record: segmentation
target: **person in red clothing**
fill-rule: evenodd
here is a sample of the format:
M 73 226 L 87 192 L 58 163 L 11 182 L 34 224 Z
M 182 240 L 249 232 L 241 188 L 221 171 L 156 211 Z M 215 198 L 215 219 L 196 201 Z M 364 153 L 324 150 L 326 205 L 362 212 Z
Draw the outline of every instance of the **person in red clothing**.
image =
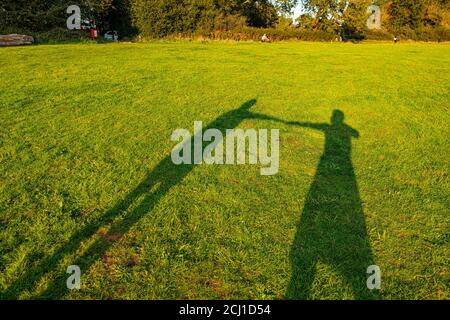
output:
M 98 29 L 97 31 L 96 26 L 95 19 L 91 21 L 93 22 L 91 23 L 90 24 L 90 32 L 91 40 L 95 40 L 97 38 L 98 34 Z

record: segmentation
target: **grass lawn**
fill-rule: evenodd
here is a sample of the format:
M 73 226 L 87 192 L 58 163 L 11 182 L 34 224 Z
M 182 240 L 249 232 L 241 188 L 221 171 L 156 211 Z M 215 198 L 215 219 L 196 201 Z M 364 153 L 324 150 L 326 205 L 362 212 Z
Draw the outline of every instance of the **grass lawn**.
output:
M 265 45 L 257 43 L 158 42 L 142 44 L 82 44 L 0 48 L 0 298 L 125 299 L 450 299 L 449 131 L 450 101 L 450 44 L 369 43 L 364 44 L 280 43 Z M 169 157 L 175 143 L 169 138 L 176 128 L 192 129 L 195 120 L 222 130 L 230 128 L 280 129 L 280 168 L 277 176 L 260 176 L 260 165 L 220 166 L 174 166 Z M 368 291 L 366 268 L 373 263 L 382 270 L 382 291 Z M 66 289 L 67 266 L 80 265 L 82 290 Z M 344 125 L 336 129 L 330 119 L 334 111 L 345 115 Z

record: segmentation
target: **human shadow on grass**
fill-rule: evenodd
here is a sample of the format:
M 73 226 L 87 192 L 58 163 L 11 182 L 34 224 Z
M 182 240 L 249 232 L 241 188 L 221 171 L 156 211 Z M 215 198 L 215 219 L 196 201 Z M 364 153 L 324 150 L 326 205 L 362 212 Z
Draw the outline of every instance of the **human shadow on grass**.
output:
M 344 113 L 338 109 L 332 113 L 331 123 L 288 122 L 280 119 L 262 116 L 262 118 L 294 126 L 309 128 L 323 132 L 325 136 L 325 147 L 316 171 L 314 179 L 307 195 L 294 240 L 291 249 L 292 276 L 286 294 L 286 299 L 310 299 L 311 288 L 315 277 L 317 265 L 319 261 L 328 265 L 351 287 L 355 298 L 364 300 L 381 298 L 377 290 L 370 291 L 367 287 L 367 268 L 374 264 L 374 260 L 366 229 L 364 214 L 352 161 L 352 138 L 359 138 L 359 132 L 344 123 Z M 342 288 L 337 288 L 337 297 Z
M 69 292 L 66 286 L 66 280 L 69 275 L 65 272 L 67 267 L 61 267 L 60 262 L 66 255 L 75 252 L 79 249 L 81 242 L 97 234 L 102 227 L 110 226 L 109 231 L 87 248 L 81 256 L 70 264 L 78 265 L 83 273 L 87 272 L 91 265 L 101 258 L 110 247 L 116 242 L 135 224 L 155 207 L 158 202 L 170 189 L 178 184 L 194 169 L 194 165 L 174 165 L 169 154 L 155 167 L 141 183 L 122 200 L 117 203 L 113 208 L 103 214 L 99 219 L 88 224 L 71 236 L 71 238 L 52 255 L 42 260 L 39 264 L 16 281 L 2 294 L 2 298 L 16 298 L 26 290 L 32 290 L 38 281 L 51 271 L 57 272 L 43 293 L 35 298 L 46 299 L 59 299 Z M 219 117 L 207 126 L 204 130 L 213 129 L 218 129 L 225 135 L 226 129 L 233 129 L 246 119 L 252 119 L 255 115 L 249 110 L 256 104 L 256 98 L 246 102 L 239 108 L 226 113 Z M 143 198 L 135 208 L 130 210 L 131 205 L 138 202 L 140 198 Z M 195 145 L 191 137 L 191 146 Z

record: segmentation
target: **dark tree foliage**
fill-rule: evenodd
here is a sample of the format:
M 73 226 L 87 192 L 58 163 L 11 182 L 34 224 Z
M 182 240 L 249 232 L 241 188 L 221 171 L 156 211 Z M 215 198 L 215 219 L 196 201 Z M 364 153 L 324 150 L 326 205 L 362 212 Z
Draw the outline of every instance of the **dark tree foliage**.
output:
M 214 30 L 234 29 L 244 26 L 260 28 L 283 28 L 288 31 L 291 27 L 287 17 L 297 3 L 301 1 L 306 12 L 298 19 L 299 29 L 310 32 L 321 32 L 362 37 L 366 34 L 367 6 L 372 3 L 378 4 L 383 7 L 383 24 L 385 31 L 398 34 L 420 34 L 425 35 L 435 33 L 448 34 L 450 27 L 450 0 L 445 0 L 0 0 L 0 33 L 17 33 L 36 34 L 59 30 L 69 33 L 66 27 L 67 14 L 66 10 L 69 5 L 76 4 L 81 8 L 83 18 L 95 19 L 97 27 L 103 32 L 107 30 L 117 30 L 122 36 L 138 34 L 154 37 L 161 37 L 172 34 L 183 33 L 209 33 Z
M 117 30 L 125 35 L 133 33 L 133 24 L 137 27 L 139 32 L 154 36 L 162 36 L 177 32 L 190 32 L 200 29 L 214 29 L 214 21 L 217 16 L 242 16 L 249 26 L 260 27 L 273 27 L 277 21 L 279 12 L 285 13 L 290 12 L 298 0 L 74 0 L 1 0 L 0 5 L 0 32 L 12 31 L 33 33 L 50 30 L 54 28 L 65 28 L 67 16 L 66 9 L 69 5 L 76 4 L 82 9 L 82 15 L 96 20 L 97 26 L 102 30 Z
M 278 13 L 276 4 L 268 0 L 132 0 L 132 6 L 133 20 L 137 28 L 144 34 L 157 37 L 179 32 L 193 32 L 197 30 L 212 30 L 214 26 L 214 20 L 219 16 L 240 16 L 245 18 L 248 26 L 259 27 L 270 27 L 274 26 L 278 19 Z
M 66 21 L 69 15 L 66 12 L 69 5 L 77 4 L 82 11 L 83 18 L 88 18 L 95 19 L 101 30 L 112 29 L 117 30 L 123 33 L 132 33 L 130 10 L 130 0 L 44 0 L 2 0 L 0 3 L 0 33 L 13 32 L 34 33 L 50 31 L 55 28 L 66 29 Z
M 373 3 L 382 6 L 389 17 L 384 22 L 385 29 L 393 33 L 399 33 L 406 32 L 419 33 L 426 29 L 433 29 L 437 32 L 446 28 L 448 29 L 449 24 L 448 21 L 450 0 L 340 0 L 302 0 L 303 5 L 308 14 L 311 19 L 307 24 L 309 29 L 320 30 L 337 31 L 341 33 L 362 35 L 366 30 L 365 23 L 367 16 L 366 10 L 367 6 Z M 307 21 L 303 15 L 302 22 Z M 306 23 L 302 23 L 303 28 Z
M 39 31 L 47 30 L 53 27 L 62 25 L 64 27 L 65 21 L 64 14 L 67 7 L 64 0 L 52 0 L 2 0 L 0 3 L 0 31 L 16 28 L 22 31 L 32 30 Z
M 390 19 L 389 22 L 392 29 L 397 30 L 407 27 L 411 29 L 415 29 L 419 28 L 423 24 L 425 15 L 426 0 L 397 0 L 392 2 L 389 8 Z

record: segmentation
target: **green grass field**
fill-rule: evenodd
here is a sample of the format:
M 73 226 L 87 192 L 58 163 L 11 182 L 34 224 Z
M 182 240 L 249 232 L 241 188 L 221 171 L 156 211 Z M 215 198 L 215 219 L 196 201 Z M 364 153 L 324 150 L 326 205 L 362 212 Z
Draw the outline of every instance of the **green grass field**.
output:
M 255 43 L 156 42 L 143 44 L 82 44 L 0 48 L 0 271 L 0 298 L 107 299 L 450 299 L 450 267 L 449 164 L 450 44 L 369 43 L 364 44 L 280 43 L 265 45 Z M 170 162 L 171 134 L 177 127 L 192 130 L 195 119 L 218 129 L 237 128 L 280 129 L 280 169 L 277 176 L 260 176 L 260 165 L 222 166 L 175 166 Z M 314 130 L 326 126 L 334 110 L 341 110 L 354 135 L 333 142 L 334 148 L 324 152 L 325 139 L 333 139 L 333 131 Z M 366 287 L 368 265 L 377 264 L 382 270 L 382 290 L 370 292 Z M 82 290 L 69 291 L 66 287 L 68 265 L 80 265 Z M 334 157 L 342 145 L 349 157 Z M 239 111 L 253 103 L 249 112 Z

